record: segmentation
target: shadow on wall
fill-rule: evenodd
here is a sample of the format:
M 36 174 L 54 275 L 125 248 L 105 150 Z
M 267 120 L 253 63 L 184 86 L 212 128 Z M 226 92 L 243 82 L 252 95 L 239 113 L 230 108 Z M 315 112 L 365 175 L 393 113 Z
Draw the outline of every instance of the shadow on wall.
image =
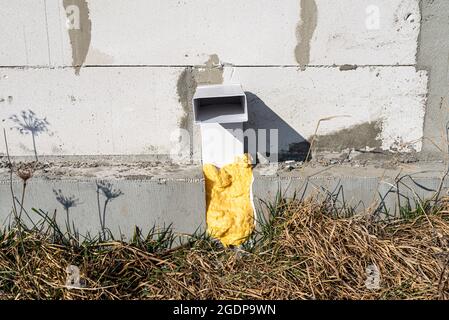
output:
M 257 140 L 258 163 L 264 158 L 270 162 L 292 160 L 301 161 L 305 161 L 310 147 L 310 143 L 272 110 L 265 102 L 256 95 L 250 92 L 245 92 L 247 97 L 248 109 L 248 122 L 244 124 L 244 130 L 253 129 L 256 131 Z M 274 140 L 275 136 L 270 135 L 270 129 L 278 129 L 278 148 L 275 148 Z M 253 149 L 248 146 L 248 139 L 245 139 L 245 152 L 249 152 L 254 157 Z M 266 129 L 266 139 L 261 133 L 260 129 Z

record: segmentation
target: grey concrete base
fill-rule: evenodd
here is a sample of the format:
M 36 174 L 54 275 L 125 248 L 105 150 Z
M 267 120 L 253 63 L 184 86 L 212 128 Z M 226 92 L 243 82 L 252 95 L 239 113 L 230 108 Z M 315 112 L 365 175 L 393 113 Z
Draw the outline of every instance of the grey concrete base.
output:
M 67 199 L 75 199 L 75 205 L 69 208 L 69 217 L 80 233 L 95 235 L 101 230 L 99 217 L 103 212 L 107 194 L 97 188 L 97 183 L 104 181 L 111 183 L 109 193 L 121 194 L 107 203 L 106 212 L 106 225 L 116 237 L 122 235 L 126 238 L 131 237 L 135 226 L 139 226 L 145 234 L 152 226 L 163 227 L 172 224 L 173 229 L 179 233 L 191 234 L 205 228 L 205 189 L 200 166 L 191 166 L 183 168 L 159 170 L 159 174 L 149 175 L 148 170 L 158 171 L 153 167 L 136 175 L 127 168 L 109 168 L 109 172 L 122 172 L 122 175 L 105 174 L 101 167 L 78 169 L 76 175 L 67 170 L 63 170 L 64 176 L 56 177 L 53 168 L 39 169 L 28 182 L 25 195 L 24 208 L 29 217 L 24 213 L 24 219 L 30 223 L 29 218 L 35 222 L 41 219 L 31 208 L 41 209 L 51 214 L 56 212 L 58 222 L 64 229 L 66 218 L 63 198 L 58 200 L 55 191 Z M 384 168 L 372 165 L 357 167 L 346 165 L 295 167 L 290 171 L 281 166 L 273 175 L 267 175 L 266 168 L 256 168 L 253 191 L 256 207 L 262 209 L 261 200 L 273 200 L 280 189 L 286 197 L 292 197 L 296 191 L 297 198 L 317 197 L 321 199 L 328 197 L 334 200 L 337 208 L 343 203 L 359 212 L 374 212 L 377 207 L 382 215 L 388 209 L 391 215 L 397 213 L 398 203 L 402 206 L 415 204 L 414 200 L 430 198 L 442 186 L 442 195 L 446 195 L 449 185 L 447 179 L 441 183 L 446 168 L 445 164 L 438 162 L 426 163 L 404 164 L 393 168 Z M 12 205 L 9 176 L 6 169 L 0 169 L 0 222 L 5 226 L 11 219 Z M 12 183 L 15 196 L 20 200 L 22 189 L 22 182 L 15 174 Z M 142 178 L 147 173 L 147 179 Z
M 204 230 L 205 201 L 204 192 L 204 185 L 201 180 L 193 178 L 178 181 L 159 179 L 154 180 L 124 179 L 108 179 L 107 182 L 111 183 L 110 191 L 121 195 L 107 202 L 105 216 L 105 227 L 109 229 L 117 240 L 121 237 L 125 240 L 132 236 L 136 225 L 142 230 L 144 236 L 154 225 L 158 230 L 172 225 L 173 230 L 180 234 L 191 234 L 196 231 L 200 232 Z M 69 218 L 81 235 L 89 235 L 96 236 L 101 231 L 100 216 L 103 212 L 107 199 L 104 192 L 96 188 L 99 180 L 90 178 L 51 180 L 39 177 L 31 180 L 27 184 L 23 208 L 26 212 L 22 213 L 23 220 L 30 225 L 43 219 L 31 208 L 41 209 L 53 216 L 55 210 L 58 224 L 65 230 L 67 215 L 63 205 L 64 199 L 58 201 L 56 192 L 61 192 L 64 197 L 75 199 L 75 205 L 69 209 Z M 0 222 L 5 226 L 12 218 L 12 199 L 9 181 L 3 179 L 0 183 Z M 17 199 L 21 199 L 23 183 L 15 178 L 13 184 L 13 191 Z M 19 211 L 21 206 L 17 205 Z
M 370 213 L 382 219 L 386 215 L 397 216 L 399 212 L 399 207 L 416 206 L 419 201 L 430 199 L 441 189 L 440 196 L 448 195 L 449 179 L 445 178 L 446 165 L 441 162 L 428 162 L 426 163 L 416 163 L 412 165 L 405 164 L 392 168 L 385 168 L 371 165 L 359 167 L 336 165 L 324 167 L 306 168 L 300 168 L 287 172 L 282 172 L 275 176 L 262 176 L 259 172 L 255 172 L 256 177 L 253 187 L 256 203 L 261 199 L 265 200 L 274 200 L 279 189 L 287 199 L 294 196 L 298 199 L 315 199 L 319 200 L 329 199 L 337 209 L 346 208 L 357 213 Z

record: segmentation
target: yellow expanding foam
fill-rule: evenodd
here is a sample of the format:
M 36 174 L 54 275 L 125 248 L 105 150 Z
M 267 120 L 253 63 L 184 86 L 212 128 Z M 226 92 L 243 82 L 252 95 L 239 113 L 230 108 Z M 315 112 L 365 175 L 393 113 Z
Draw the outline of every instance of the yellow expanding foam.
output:
M 206 187 L 206 201 L 207 209 L 206 214 L 207 230 L 211 236 L 220 240 L 224 246 L 236 246 L 242 244 L 250 235 L 254 229 L 254 215 L 251 197 L 251 186 L 253 178 L 251 162 L 249 155 L 238 156 L 233 163 L 226 165 L 220 169 L 213 165 L 209 164 L 203 165 Z

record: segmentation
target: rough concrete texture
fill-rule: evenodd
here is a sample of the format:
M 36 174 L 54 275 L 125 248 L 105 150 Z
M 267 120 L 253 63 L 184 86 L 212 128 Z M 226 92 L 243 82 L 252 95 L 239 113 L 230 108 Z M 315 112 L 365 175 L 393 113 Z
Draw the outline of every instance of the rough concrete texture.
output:
M 205 209 L 204 185 L 200 167 L 185 167 L 181 169 L 177 166 L 163 166 L 143 164 L 128 165 L 115 165 L 81 166 L 75 169 L 72 163 L 66 167 L 60 163 L 56 165 L 50 164 L 40 166 L 27 184 L 23 216 L 26 223 L 36 223 L 40 218 L 31 208 L 41 209 L 53 216 L 56 209 L 57 222 L 64 228 L 66 220 L 66 213 L 62 202 L 58 200 L 55 191 L 60 193 L 65 197 L 72 197 L 76 200 L 74 206 L 69 208 L 70 218 L 82 236 L 90 233 L 94 237 L 101 231 L 99 215 L 103 213 L 106 199 L 105 194 L 98 190 L 98 183 L 104 183 L 110 190 L 120 195 L 106 203 L 106 226 L 116 238 L 123 236 L 127 239 L 133 235 L 135 225 L 147 232 L 154 226 L 159 229 L 170 226 L 178 233 L 191 234 L 204 231 Z M 0 225 L 6 225 L 12 218 L 12 201 L 8 170 L 0 168 Z M 14 192 L 17 197 L 22 194 L 22 181 L 14 174 L 12 183 Z
M 95 236 L 100 231 L 99 214 L 103 209 L 106 198 L 102 192 L 97 193 L 97 183 L 110 183 L 109 189 L 114 192 L 122 192 L 119 196 L 108 203 L 106 213 L 106 225 L 116 237 L 122 235 L 128 240 L 137 224 L 146 233 L 152 226 L 163 227 L 171 224 L 176 232 L 191 234 L 197 231 L 203 231 L 205 224 L 205 192 L 201 166 L 174 167 L 174 172 L 170 172 L 171 166 L 165 166 L 137 164 L 133 167 L 129 165 L 86 166 L 78 168 L 52 163 L 38 167 L 33 177 L 28 182 L 24 205 L 24 219 L 29 223 L 38 221 L 38 216 L 31 208 L 41 209 L 53 215 L 56 209 L 57 220 L 64 229 L 66 213 L 62 204 L 57 198 L 55 191 L 60 192 L 63 196 L 77 199 L 75 206 L 69 208 L 70 218 L 82 235 L 88 233 Z M 372 162 L 361 165 L 358 161 L 347 162 L 337 161 L 338 165 L 322 165 L 316 162 L 305 165 L 300 163 L 281 165 L 278 169 L 267 174 L 266 166 L 260 164 L 254 171 L 255 179 L 252 187 L 256 209 L 263 213 L 263 206 L 260 200 L 273 201 L 279 189 L 287 197 L 292 197 L 295 192 L 298 199 L 314 198 L 321 199 L 327 198 L 333 200 L 338 211 L 345 202 L 346 208 L 354 208 L 356 213 L 376 213 L 376 217 L 383 217 L 386 213 L 393 215 L 398 214 L 398 204 L 416 206 L 415 199 L 429 199 L 442 186 L 442 195 L 446 194 L 449 183 L 447 179 L 441 183 L 447 166 L 441 162 L 399 163 L 386 167 L 384 162 Z M 8 169 L 0 169 L 0 222 L 5 225 L 12 218 L 11 211 L 12 205 Z M 14 174 L 12 183 L 15 195 L 22 194 L 22 181 Z M 58 170 L 62 170 L 64 174 L 58 174 Z M 148 177 L 157 172 L 153 177 Z
M 174 129 L 178 128 L 181 119 L 185 113 L 178 100 L 176 85 L 183 68 L 124 68 L 93 68 L 83 69 L 79 76 L 69 69 L 0 69 L 0 92 L 6 92 L 13 97 L 13 101 L 1 103 L 0 117 L 2 122 L 2 128 L 6 127 L 12 155 L 31 155 L 33 149 L 31 135 L 24 135 L 14 128 L 18 125 L 10 120 L 11 115 L 20 115 L 21 111 L 32 110 L 39 119 L 47 117 L 48 123 L 48 132 L 41 132 L 36 138 L 38 154 L 57 155 L 73 155 L 170 154 L 170 136 Z M 5 152 L 5 147 L 3 143 L 0 152 Z
M 200 160 L 201 149 L 198 142 L 199 142 L 201 138 L 199 128 L 193 125 L 193 112 L 192 99 L 198 85 L 207 85 L 222 84 L 224 80 L 223 77 L 224 70 L 217 55 L 213 53 L 202 67 L 186 67 L 179 76 L 177 83 L 177 95 L 184 111 L 184 114 L 180 120 L 179 125 L 180 128 L 188 131 L 190 136 L 189 142 L 190 158 L 199 162 Z
M 271 129 L 275 128 L 279 130 L 279 152 L 289 150 L 291 144 L 299 143 L 305 139 L 310 141 L 319 125 L 317 135 L 333 135 L 337 140 L 346 135 L 337 133 L 344 129 L 350 130 L 354 127 L 367 123 L 380 122 L 378 134 L 361 137 L 354 133 L 353 140 L 359 144 L 371 138 L 369 145 L 374 147 L 380 144 L 383 150 L 416 151 L 421 150 L 422 126 L 425 110 L 427 76 L 424 72 L 416 72 L 413 67 L 365 67 L 343 72 L 336 68 L 321 68 L 302 71 L 295 68 L 235 68 L 232 81 L 241 82 L 248 93 L 250 123 L 246 127 Z M 327 147 L 338 146 L 341 142 L 332 142 L 329 138 Z M 277 79 L 272 81 L 266 79 Z
M 300 190 L 308 180 L 308 190 L 332 190 L 341 183 L 347 199 L 361 200 L 368 206 L 389 191 L 399 170 L 392 158 L 418 177 L 419 183 L 407 182 L 418 194 L 429 195 L 438 183 L 444 169 L 441 163 L 412 163 L 418 158 L 447 158 L 446 128 L 448 100 L 449 5 L 447 0 L 246 0 L 216 0 L 212 6 L 209 0 L 138 0 L 126 2 L 119 0 L 1 0 L 0 25 L 0 49 L 0 120 L 7 133 L 11 156 L 33 157 L 33 136 L 39 156 L 51 163 L 34 174 L 26 200 L 27 211 L 33 206 L 63 214 L 61 205 L 56 201 L 53 189 L 80 198 L 80 204 L 70 210 L 82 230 L 95 232 L 99 228 L 96 180 L 106 179 L 124 194 L 108 203 L 108 222 L 116 234 L 119 226 L 127 236 L 131 227 L 174 222 L 177 229 L 191 233 L 204 217 L 204 193 L 201 172 L 198 167 L 148 163 L 148 159 L 168 160 L 177 141 L 176 130 L 185 128 L 190 134 L 187 161 L 200 161 L 200 134 L 192 119 L 191 98 L 197 85 L 240 82 L 247 94 L 250 119 L 245 129 L 279 129 L 279 149 L 274 151 L 282 159 L 305 158 L 313 141 L 311 153 L 314 162 L 328 165 L 321 169 L 312 165 L 295 176 L 295 171 L 274 176 L 257 178 L 254 187 L 256 198 L 270 198 L 280 185 Z M 7 174 L 3 173 L 0 181 L 0 214 L 8 214 L 11 207 Z M 73 4 L 79 7 L 80 29 L 67 29 L 66 21 L 74 17 Z M 352 157 L 356 148 L 362 168 L 347 167 L 341 161 Z M 385 202 L 389 208 L 396 208 L 397 195 L 389 192 Z M 376 169 L 362 158 L 381 162 Z M 34 121 L 31 127 L 25 123 L 22 115 Z M 20 181 L 14 181 L 15 191 L 20 193 Z M 405 191 L 398 198 L 405 200 L 411 191 Z M 4 144 L 0 144 L 0 154 L 6 154 Z
M 256 103 L 251 106 L 253 117 L 248 127 L 280 130 L 280 154 L 284 158 L 304 152 L 319 122 L 318 135 L 332 137 L 319 139 L 326 149 L 348 148 L 353 140 L 356 146 L 379 147 L 385 150 L 420 151 L 423 137 L 423 123 L 427 92 L 427 71 L 415 71 L 420 19 L 419 2 L 415 0 L 336 1 L 318 0 L 287 0 L 280 3 L 270 0 L 237 2 L 220 0 L 214 5 L 221 10 L 211 10 L 205 1 L 134 1 L 126 6 L 119 0 L 104 1 L 68 0 L 33 2 L 3 0 L 6 4 L 0 28 L 11 31 L 0 34 L 0 42 L 9 44 L 0 48 L 0 116 L 3 128 L 9 129 L 16 126 L 9 118 L 31 109 L 39 120 L 45 118 L 49 121 L 48 131 L 35 135 L 38 152 L 45 155 L 170 155 L 177 129 L 185 129 L 190 133 L 189 158 L 200 161 L 199 129 L 192 123 L 191 98 L 198 84 L 213 84 L 225 82 L 240 82 Z M 12 155 L 21 156 L 33 154 L 31 139 L 15 130 L 8 131 Z M 352 127 L 376 122 L 380 124 L 376 134 L 360 139 Z M 332 143 L 333 138 L 342 139 L 345 134 L 350 136 L 347 144 Z M 66 22 L 73 24 L 78 13 L 79 28 L 67 29 Z M 422 31 L 420 41 L 426 41 L 426 34 Z
M 352 64 L 365 65 L 395 65 L 414 64 L 419 26 L 419 13 L 418 0 L 341 0 L 337 1 L 321 0 L 310 1 L 292 0 L 275 1 L 271 0 L 248 0 L 243 3 L 238 0 L 214 0 L 213 11 L 209 0 L 182 1 L 174 0 L 135 0 L 129 3 L 118 0 L 79 1 L 67 0 L 66 3 L 79 2 L 83 9 L 86 2 L 91 24 L 91 40 L 84 65 L 200 65 L 215 52 L 223 61 L 239 65 L 296 65 L 298 40 L 300 57 L 308 57 L 312 65 Z M 67 14 L 61 1 L 2 0 L 1 30 L 11 30 L 0 35 L 0 42 L 9 44 L 0 48 L 0 65 L 9 66 L 73 66 L 73 53 L 70 35 L 67 31 L 65 22 Z M 371 5 L 378 6 L 380 14 L 380 29 L 368 29 L 365 24 L 370 15 L 366 10 Z M 83 37 L 77 37 L 75 48 L 84 50 L 88 32 L 83 30 Z
M 430 199 L 441 188 L 441 195 L 446 195 L 449 185 L 449 180 L 443 176 L 447 167 L 441 162 L 425 162 L 412 164 L 403 164 L 386 168 L 382 165 L 371 164 L 362 166 L 354 166 L 345 164 L 322 166 L 318 165 L 306 167 L 300 166 L 293 169 L 283 170 L 273 176 L 256 176 L 253 189 L 256 199 L 274 199 L 280 189 L 286 197 L 291 197 L 296 193 L 297 199 L 315 198 L 332 200 L 337 208 L 343 208 L 343 204 L 348 208 L 353 208 L 355 213 L 372 213 L 377 212 L 377 217 L 381 218 L 388 214 L 396 217 L 399 212 L 399 206 L 404 207 L 408 206 L 415 207 L 420 200 Z M 256 175 L 264 171 L 256 169 Z
M 68 29 L 72 51 L 72 65 L 75 69 L 75 72 L 78 76 L 81 68 L 84 63 L 89 51 L 91 36 L 91 21 L 89 17 L 89 8 L 86 0 L 63 0 L 63 6 L 66 12 L 74 15 L 70 21 L 74 25 Z
M 382 144 L 378 138 L 382 131 L 381 123 L 376 121 L 368 122 L 345 129 L 326 135 L 315 135 L 315 146 L 317 150 L 340 151 L 352 148 L 356 149 L 373 148 L 380 148 Z
M 310 43 L 312 39 L 314 33 L 317 26 L 317 8 L 315 0 L 301 0 L 301 17 L 297 29 L 297 37 L 298 43 L 295 49 L 295 55 L 297 63 L 304 69 L 310 62 Z
M 172 134 L 181 127 L 192 131 L 190 99 L 198 83 L 216 83 L 222 81 L 222 70 L 215 68 L 192 69 L 164 67 L 132 68 L 119 67 L 115 68 L 85 68 L 78 77 L 71 69 L 0 69 L 0 91 L 11 97 L 11 101 L 1 102 L 0 117 L 3 127 L 7 129 L 11 155 L 33 155 L 32 138 L 16 130 L 17 124 L 9 118 L 14 115 L 20 115 L 21 111 L 32 110 L 38 118 L 48 118 L 48 132 L 43 132 L 36 137 L 38 153 L 45 155 L 122 155 L 145 154 L 169 155 L 173 147 Z M 250 121 L 246 128 L 279 130 L 279 151 L 288 153 L 291 144 L 304 142 L 313 136 L 319 122 L 318 135 L 333 134 L 337 139 L 339 131 L 367 123 L 380 122 L 380 130 L 369 146 L 381 145 L 383 150 L 420 151 L 427 90 L 427 77 L 425 71 L 416 72 L 414 67 L 360 67 L 355 70 L 342 72 L 337 68 L 315 68 L 302 71 L 294 67 L 231 67 L 229 81 L 240 82 L 248 94 Z M 199 148 L 200 140 L 195 138 L 192 148 Z M 6 152 L 2 143 L 0 152 Z M 354 136 L 355 141 L 363 138 Z M 335 117 L 327 121 L 319 120 Z
M 429 76 L 428 91 L 428 99 L 424 127 L 423 158 L 438 158 L 447 157 L 448 144 L 447 135 L 447 126 L 449 119 L 448 109 L 449 105 L 449 22 L 449 1 L 441 0 L 421 0 L 421 6 L 422 16 L 417 59 L 417 68 L 428 71 Z

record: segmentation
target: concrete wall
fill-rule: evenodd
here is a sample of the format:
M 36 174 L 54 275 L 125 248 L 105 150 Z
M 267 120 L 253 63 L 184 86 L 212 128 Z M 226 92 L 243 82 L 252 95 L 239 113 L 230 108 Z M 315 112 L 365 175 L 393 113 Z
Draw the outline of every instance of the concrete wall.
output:
M 427 71 L 429 75 L 428 90 L 428 99 L 424 127 L 424 139 L 423 158 L 439 158 L 448 153 L 448 146 L 447 127 L 449 119 L 448 106 L 449 108 L 449 40 L 448 36 L 449 32 L 449 1 L 439 0 L 435 1 L 431 0 L 421 0 L 421 10 L 423 18 L 421 24 L 421 31 L 419 39 L 419 49 L 417 57 L 418 69 Z
M 7 129 L 11 154 L 19 156 L 33 154 L 32 137 L 14 129 L 18 125 L 10 118 L 32 109 L 36 118 L 48 120 L 35 139 L 39 155 L 168 155 L 173 147 L 173 135 L 180 128 L 188 130 L 194 138 L 190 147 L 196 160 L 199 154 L 198 129 L 192 123 L 190 99 L 199 83 L 241 82 L 249 97 L 250 120 L 246 128 L 279 129 L 280 153 L 287 156 L 303 152 L 320 119 L 338 116 L 321 123 L 318 131 L 320 147 L 327 150 L 370 147 L 396 151 L 421 151 L 439 154 L 423 137 L 434 134 L 435 122 L 446 118 L 446 109 L 438 109 L 438 98 L 447 91 L 443 83 L 447 74 L 447 50 L 432 47 L 444 41 L 444 31 L 432 33 L 441 24 L 447 26 L 447 1 L 423 1 L 413 0 L 245 0 L 183 0 L 94 0 L 0 0 L 1 8 L 0 31 L 0 114 L 2 126 Z M 446 143 L 441 138 L 435 143 L 441 147 Z M 0 152 L 6 151 L 2 143 Z
M 104 213 L 105 219 L 105 226 L 118 240 L 121 236 L 127 239 L 133 236 L 136 225 L 146 234 L 153 227 L 160 230 L 170 227 L 180 234 L 199 234 L 204 231 L 205 221 L 205 207 L 204 184 L 200 179 L 196 179 L 177 181 L 171 180 L 165 181 L 137 180 L 133 179 L 112 181 L 111 186 L 112 192 L 120 192 L 119 196 L 106 203 L 106 198 L 97 188 L 97 180 L 85 178 L 81 179 L 50 180 L 37 178 L 30 180 L 23 206 L 22 218 L 23 222 L 30 226 L 40 223 L 44 220 L 33 209 L 41 209 L 52 218 L 55 213 L 57 224 L 65 231 L 67 221 L 84 237 L 89 234 L 95 238 L 102 230 L 99 217 Z M 8 180 L 0 180 L 0 228 L 14 221 L 11 198 L 10 186 Z M 72 197 L 75 201 L 73 205 L 69 207 L 69 216 L 67 220 L 67 214 L 62 204 L 65 201 L 58 201 L 55 191 L 67 198 Z M 12 187 L 16 196 L 22 193 L 22 182 L 14 179 Z M 17 203 L 18 212 L 21 206 Z
M 244 129 L 279 129 L 279 149 L 274 151 L 284 159 L 304 157 L 316 132 L 315 147 L 323 151 L 339 152 L 351 148 L 411 153 L 419 152 L 422 159 L 444 159 L 447 155 L 447 141 L 449 65 L 449 0 L 127 0 L 0 0 L 0 121 L 7 134 L 11 156 L 33 156 L 35 149 L 40 156 L 64 156 L 61 167 L 52 163 L 39 165 L 28 185 L 23 209 L 35 219 L 31 208 L 39 208 L 50 213 L 57 211 L 60 224 L 65 222 L 64 205 L 57 192 L 78 200 L 70 209 L 70 218 L 82 234 L 101 230 L 99 215 L 106 201 L 97 184 L 106 179 L 120 195 L 107 205 L 107 226 L 116 235 L 131 236 L 134 224 L 144 229 L 172 224 L 177 232 L 192 233 L 204 227 L 205 198 L 201 167 L 193 164 L 194 174 L 182 166 L 142 162 L 133 167 L 129 159 L 168 158 L 176 148 L 179 130 L 184 129 L 190 136 L 187 161 L 198 161 L 201 150 L 199 128 L 193 124 L 191 99 L 198 85 L 240 82 L 247 94 L 249 117 Z M 375 165 L 357 168 L 359 164 L 308 168 L 298 174 L 256 176 L 253 188 L 255 199 L 271 199 L 280 188 L 309 194 L 344 189 L 344 200 L 367 207 L 385 204 L 391 212 L 417 195 L 424 197 L 438 189 L 445 164 L 406 166 L 400 165 L 386 172 L 388 164 L 375 152 Z M 0 226 L 11 220 L 12 203 L 8 168 L 0 164 Z M 405 191 L 393 190 L 400 173 L 410 175 Z M 21 180 L 14 174 L 12 185 L 15 194 L 21 194 Z M 0 156 L 5 154 L 5 146 L 0 142 Z M 89 156 L 101 161 L 84 163 Z

